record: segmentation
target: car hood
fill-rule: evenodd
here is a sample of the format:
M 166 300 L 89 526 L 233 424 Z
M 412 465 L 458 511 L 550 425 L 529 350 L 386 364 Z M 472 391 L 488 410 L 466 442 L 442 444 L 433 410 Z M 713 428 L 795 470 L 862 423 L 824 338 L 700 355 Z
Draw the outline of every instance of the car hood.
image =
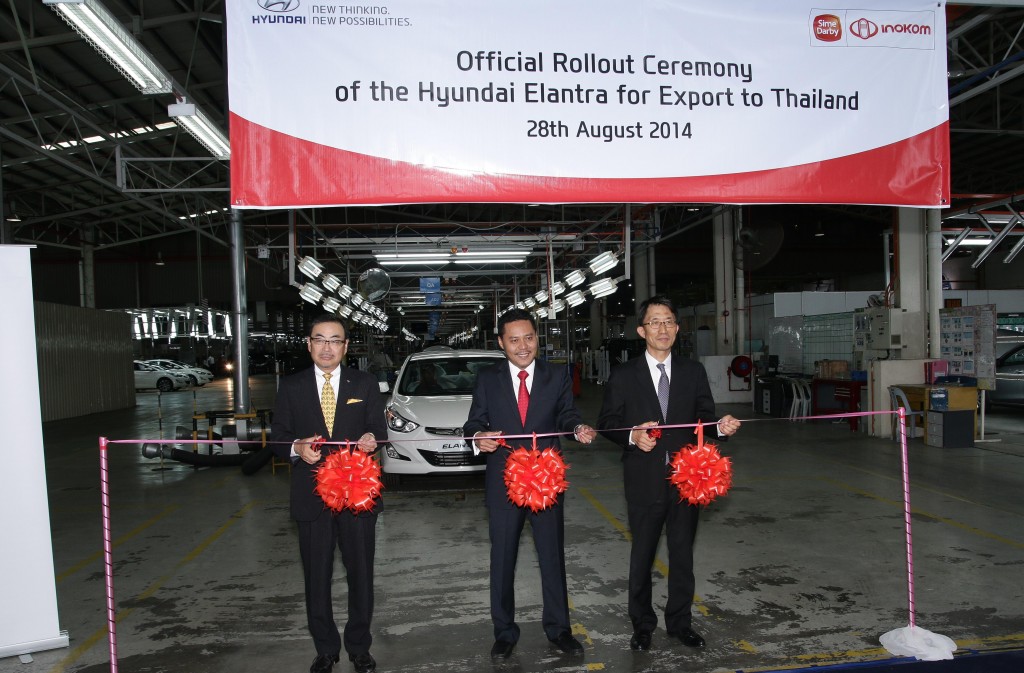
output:
M 453 428 L 460 427 L 466 422 L 472 399 L 472 395 L 441 395 L 428 397 L 396 395 L 392 398 L 392 404 L 396 411 L 404 417 L 423 426 Z

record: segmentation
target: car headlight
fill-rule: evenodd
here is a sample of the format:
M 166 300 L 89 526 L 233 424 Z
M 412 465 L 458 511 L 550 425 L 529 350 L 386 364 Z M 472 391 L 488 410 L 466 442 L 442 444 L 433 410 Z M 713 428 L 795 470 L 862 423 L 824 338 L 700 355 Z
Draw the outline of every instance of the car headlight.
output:
M 407 419 L 395 412 L 391 406 L 386 408 L 386 416 L 388 427 L 397 432 L 406 433 L 411 432 L 419 428 L 419 424 Z

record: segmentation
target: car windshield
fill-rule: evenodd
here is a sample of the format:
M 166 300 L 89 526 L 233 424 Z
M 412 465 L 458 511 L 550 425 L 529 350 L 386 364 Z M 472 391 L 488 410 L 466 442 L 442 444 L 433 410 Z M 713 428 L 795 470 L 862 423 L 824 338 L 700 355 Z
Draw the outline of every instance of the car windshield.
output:
M 476 358 L 461 358 L 413 360 L 407 365 L 397 388 L 399 394 L 420 396 L 429 395 L 467 395 L 472 393 L 477 373 L 484 368 L 503 361 L 503 358 L 488 357 Z

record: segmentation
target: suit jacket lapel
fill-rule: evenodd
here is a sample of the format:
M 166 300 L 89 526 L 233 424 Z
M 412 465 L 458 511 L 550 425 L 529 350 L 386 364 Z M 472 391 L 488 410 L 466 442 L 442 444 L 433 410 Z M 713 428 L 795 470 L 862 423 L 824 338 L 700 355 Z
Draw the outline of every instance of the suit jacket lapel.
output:
M 658 400 L 657 391 L 650 373 L 650 369 L 647 365 L 646 357 L 643 355 L 635 359 L 636 364 L 634 370 L 637 377 L 637 389 L 644 400 L 646 405 L 652 412 L 652 418 L 661 418 L 661 412 L 660 401 Z M 671 387 L 670 389 L 670 402 L 671 400 Z M 664 422 L 668 419 L 662 419 Z

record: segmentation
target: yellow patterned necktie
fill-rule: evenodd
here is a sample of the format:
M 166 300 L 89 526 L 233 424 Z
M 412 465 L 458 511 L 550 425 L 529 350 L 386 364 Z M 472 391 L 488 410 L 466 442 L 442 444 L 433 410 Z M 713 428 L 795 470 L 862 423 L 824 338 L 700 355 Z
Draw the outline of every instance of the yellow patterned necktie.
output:
M 329 435 L 332 433 L 336 407 L 336 399 L 334 391 L 330 383 L 331 373 L 324 373 L 324 383 L 321 396 L 321 405 L 324 418 Z

